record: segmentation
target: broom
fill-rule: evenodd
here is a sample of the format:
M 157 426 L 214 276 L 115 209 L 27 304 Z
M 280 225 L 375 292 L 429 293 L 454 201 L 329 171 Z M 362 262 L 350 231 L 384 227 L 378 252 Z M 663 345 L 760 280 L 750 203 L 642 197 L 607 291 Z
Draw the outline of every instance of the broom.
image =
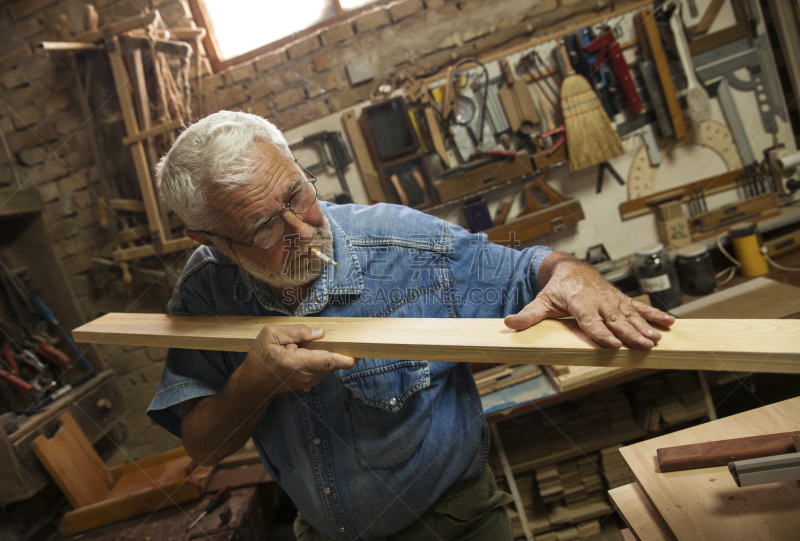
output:
M 575 73 L 570 64 L 563 42 L 558 47 L 564 64 L 565 74 L 560 93 L 562 114 L 565 127 L 570 166 L 570 171 L 575 171 L 610 160 L 625 153 L 622 143 L 603 108 L 593 88 L 585 78 Z

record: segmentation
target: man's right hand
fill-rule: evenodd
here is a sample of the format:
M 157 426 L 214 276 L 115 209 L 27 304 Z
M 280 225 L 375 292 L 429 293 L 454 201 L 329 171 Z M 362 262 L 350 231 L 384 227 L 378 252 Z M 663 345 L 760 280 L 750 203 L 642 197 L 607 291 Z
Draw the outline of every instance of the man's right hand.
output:
M 313 329 L 305 325 L 266 325 L 254 342 L 244 362 L 231 376 L 225 386 L 218 394 L 184 402 L 182 429 L 182 441 L 188 453 L 197 464 L 212 465 L 240 449 L 251 436 L 257 424 L 276 394 L 293 390 L 308 389 L 315 386 L 327 375 L 337 370 L 352 368 L 357 359 L 325 351 L 300 348 L 298 344 L 320 339 L 325 335 L 323 329 Z
M 357 360 L 351 357 L 325 351 L 300 348 L 298 344 L 324 338 L 324 329 L 312 328 L 305 325 L 267 325 L 261 331 L 252 345 L 246 361 L 253 364 L 249 367 L 251 373 L 263 375 L 263 382 L 267 388 L 275 388 L 279 393 L 293 390 L 308 389 L 315 386 L 327 375 L 338 370 L 347 370 L 352 368 Z

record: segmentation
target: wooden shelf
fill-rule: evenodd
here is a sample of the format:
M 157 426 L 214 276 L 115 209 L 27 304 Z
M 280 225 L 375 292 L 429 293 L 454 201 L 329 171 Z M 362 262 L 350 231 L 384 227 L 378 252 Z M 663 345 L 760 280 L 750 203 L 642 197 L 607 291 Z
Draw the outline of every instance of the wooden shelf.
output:
M 600 390 L 618 385 L 658 372 L 657 370 L 634 370 L 634 371 L 622 373 L 594 383 L 568 391 L 558 393 L 535 400 L 507 408 L 503 410 L 492 413 L 486 416 L 488 422 L 496 422 L 514 418 L 520 415 L 549 406 L 561 403 Z M 540 377 L 550 377 L 544 374 Z
M 603 449 L 614 445 L 639 439 L 654 434 L 648 434 L 633 423 L 623 433 L 613 433 L 609 436 L 602 438 L 574 441 L 575 446 L 568 450 L 544 456 L 539 459 L 511 465 L 512 472 L 515 476 L 524 473 L 556 463 L 561 462 Z M 495 475 L 499 479 L 504 477 L 498 469 Z

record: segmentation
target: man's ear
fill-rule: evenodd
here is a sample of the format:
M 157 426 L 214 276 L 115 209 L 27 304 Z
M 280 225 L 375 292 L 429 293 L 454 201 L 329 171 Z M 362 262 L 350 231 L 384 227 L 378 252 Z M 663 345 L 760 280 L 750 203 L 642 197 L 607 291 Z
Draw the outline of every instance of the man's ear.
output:
M 205 234 L 197 230 L 186 228 L 184 231 L 187 236 L 197 242 L 203 245 L 213 248 L 217 248 L 215 244 L 209 240 Z

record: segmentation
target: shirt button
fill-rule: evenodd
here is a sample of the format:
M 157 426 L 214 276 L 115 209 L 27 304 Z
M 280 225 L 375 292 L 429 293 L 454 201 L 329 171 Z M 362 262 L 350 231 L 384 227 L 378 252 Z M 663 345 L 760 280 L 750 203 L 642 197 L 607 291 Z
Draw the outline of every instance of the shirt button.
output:
M 318 297 L 314 299 L 316 303 L 320 303 L 321 302 L 320 297 L 319 299 Z
M 393 406 L 397 404 L 397 399 L 394 397 L 393 397 L 389 400 L 389 404 Z
M 330 494 L 331 490 L 329 489 L 331 488 L 325 487 L 323 491 L 326 494 Z
M 321 439 L 319 438 L 314 438 L 313 442 L 318 445 L 321 443 Z
M 310 392 L 310 389 L 303 389 L 303 391 L 307 393 Z
M 344 527 L 340 527 L 339 529 L 340 533 L 341 531 L 342 533 L 346 531 L 346 528 Z

